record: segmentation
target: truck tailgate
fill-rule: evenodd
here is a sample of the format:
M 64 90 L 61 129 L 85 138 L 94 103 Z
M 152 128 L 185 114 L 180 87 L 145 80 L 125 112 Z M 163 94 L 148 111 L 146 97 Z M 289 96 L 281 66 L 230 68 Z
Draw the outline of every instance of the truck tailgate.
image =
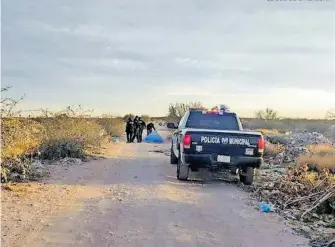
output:
M 258 151 L 258 140 L 262 137 L 261 134 L 255 133 L 251 133 L 240 131 L 222 131 L 198 130 L 194 131 L 190 130 L 185 133 L 191 135 L 191 146 L 188 152 L 195 154 L 210 154 L 215 156 L 219 155 L 232 156 L 239 156 L 258 157 L 261 155 Z

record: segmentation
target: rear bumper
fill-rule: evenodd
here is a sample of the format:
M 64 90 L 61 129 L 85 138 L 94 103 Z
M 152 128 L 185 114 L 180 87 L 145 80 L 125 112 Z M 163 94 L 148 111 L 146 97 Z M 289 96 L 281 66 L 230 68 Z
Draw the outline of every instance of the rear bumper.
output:
M 255 157 L 235 156 L 231 157 L 231 159 L 230 163 L 225 163 L 217 162 L 216 159 L 216 155 L 206 154 L 183 154 L 182 157 L 183 163 L 193 167 L 194 168 L 219 168 L 223 169 L 240 168 L 249 167 L 260 168 L 263 162 L 263 158 L 261 157 Z

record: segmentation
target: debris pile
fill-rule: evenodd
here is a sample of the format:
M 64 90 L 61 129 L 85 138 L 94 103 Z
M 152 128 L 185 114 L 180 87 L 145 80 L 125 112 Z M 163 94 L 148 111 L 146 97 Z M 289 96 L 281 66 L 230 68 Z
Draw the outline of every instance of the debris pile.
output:
M 253 195 L 260 201 L 273 204 L 276 211 L 282 215 L 287 219 L 291 221 L 291 227 L 313 240 L 325 239 L 329 241 L 335 237 L 335 176 L 325 169 L 321 173 L 313 172 L 309 172 L 308 166 L 303 164 L 293 166 L 286 168 L 282 168 L 266 169 L 260 170 L 256 177 L 255 185 Z
M 335 143 L 334 143 L 323 135 L 323 134 L 315 132 L 309 133 L 311 132 L 297 132 L 295 133 L 290 133 L 289 135 L 277 136 L 267 136 L 266 138 L 269 143 L 273 145 L 277 145 L 283 148 L 284 150 L 273 156 L 269 155 L 268 157 L 265 152 L 265 161 L 271 165 L 280 165 L 283 163 L 292 163 L 296 161 L 299 156 L 304 155 L 309 155 L 313 153 L 308 149 L 308 146 L 319 145 L 330 145 L 335 147 Z

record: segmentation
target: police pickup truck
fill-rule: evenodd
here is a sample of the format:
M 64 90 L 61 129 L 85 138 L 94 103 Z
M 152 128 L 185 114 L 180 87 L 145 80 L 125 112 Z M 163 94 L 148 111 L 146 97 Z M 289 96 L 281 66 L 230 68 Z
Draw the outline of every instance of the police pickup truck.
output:
M 257 132 L 249 132 L 243 131 L 242 125 L 237 115 L 224 109 L 210 111 L 194 109 L 186 112 L 180 121 L 177 128 L 173 123 L 167 124 L 168 128 L 176 129 L 172 135 L 171 155 L 170 160 L 171 164 L 177 164 L 177 180 L 187 180 L 189 175 L 189 171 L 196 171 L 200 170 L 214 172 L 224 170 L 229 171 L 239 176 L 241 182 L 247 185 L 253 184 L 254 169 L 260 167 L 263 161 L 264 141 L 262 134 Z

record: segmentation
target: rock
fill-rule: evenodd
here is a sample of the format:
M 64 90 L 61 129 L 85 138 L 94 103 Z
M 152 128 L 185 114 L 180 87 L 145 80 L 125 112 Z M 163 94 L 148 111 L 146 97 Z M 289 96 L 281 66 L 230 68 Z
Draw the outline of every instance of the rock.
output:
M 78 165 L 82 164 L 82 160 L 78 158 L 67 158 L 69 157 L 62 159 L 61 162 L 64 166 L 64 164 L 74 165 Z
M 301 226 L 300 230 L 302 234 L 307 235 L 305 236 L 309 236 L 310 235 L 312 230 L 311 229 L 310 227 L 304 225 L 302 226 Z
M 16 181 L 21 179 L 21 175 L 19 173 L 13 172 L 9 174 L 9 180 L 12 181 Z
M 270 189 L 274 187 L 276 185 L 272 182 L 267 182 L 269 183 L 264 184 L 265 187 L 270 188 Z
M 32 163 L 32 167 L 37 168 L 35 169 L 40 168 L 44 168 L 44 167 L 41 162 L 40 160 L 37 160 Z
M 310 242 L 310 246 L 313 247 L 333 247 L 328 245 L 328 241 L 326 240 L 311 240 Z

